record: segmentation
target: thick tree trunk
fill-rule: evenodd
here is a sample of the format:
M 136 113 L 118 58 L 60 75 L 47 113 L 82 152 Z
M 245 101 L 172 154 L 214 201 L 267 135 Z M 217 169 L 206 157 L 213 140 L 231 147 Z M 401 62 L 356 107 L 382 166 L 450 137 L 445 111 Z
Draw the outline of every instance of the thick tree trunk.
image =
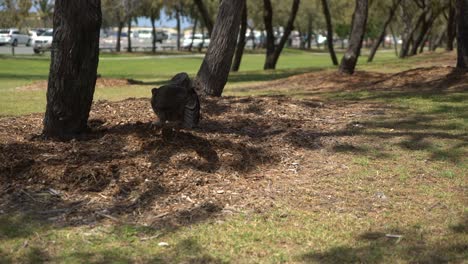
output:
M 283 34 L 277 47 L 274 46 L 274 35 L 273 38 L 273 45 L 269 44 L 274 48 L 270 49 L 270 53 L 272 50 L 272 53 L 268 54 L 268 50 L 265 62 L 264 69 L 275 69 L 280 55 L 293 29 L 294 22 L 299 8 L 300 0 L 293 0 L 291 11 L 287 24 L 284 30 Z M 270 2 L 270 8 L 272 3 L 268 0 L 264 0 Z M 272 10 L 270 19 L 272 19 Z M 268 34 L 268 29 L 267 32 Z
M 390 24 L 395 14 L 398 7 L 398 6 L 402 0 L 398 0 L 389 10 L 389 15 L 383 26 L 382 30 L 378 38 L 372 47 L 370 54 L 368 58 L 368 62 L 372 62 L 378 49 L 380 45 L 385 39 L 385 37 L 387 30 L 388 25 Z
M 120 52 L 121 50 L 121 39 L 122 31 L 124 24 L 124 22 L 119 22 L 118 25 L 117 37 L 116 44 L 116 52 Z
M 210 44 L 200 69 L 197 75 L 197 88 L 202 90 L 206 95 L 213 96 L 221 96 L 225 85 L 227 81 L 234 53 L 238 34 L 242 10 L 244 9 L 245 4 L 245 0 L 231 0 L 229 1 L 222 1 L 220 5 L 216 21 L 212 32 Z
M 328 0 L 322 0 L 322 2 L 323 12 L 326 20 L 327 32 L 327 42 L 328 48 L 332 61 L 334 65 L 338 65 L 338 60 L 334 49 L 333 34 L 333 27 L 332 23 L 331 16 L 328 4 Z M 318 44 L 318 40 L 317 38 L 317 42 Z
M 242 13 L 241 24 L 239 35 L 239 37 L 236 49 L 232 66 L 231 71 L 236 72 L 239 70 L 246 43 L 246 39 L 247 23 L 247 5 L 244 5 L 244 8 Z
M 196 4 L 201 15 L 203 19 L 204 23 L 208 31 L 208 34 L 211 36 L 213 29 L 213 22 L 209 13 L 204 3 L 203 4 L 203 0 L 194 0 L 195 4 Z
M 447 22 L 447 28 L 446 33 L 447 31 L 447 36 L 446 51 L 453 51 L 454 47 L 453 45 L 455 37 L 456 37 L 456 18 L 455 20 L 456 15 L 456 11 L 455 7 L 452 2 L 454 0 L 450 0 L 449 2 Z
M 352 27 L 349 40 L 349 47 L 344 55 L 340 65 L 339 71 L 342 73 L 353 74 L 359 57 L 362 45 L 363 38 L 366 30 L 367 19 L 368 13 L 368 0 L 356 0 L 356 7 L 353 16 L 352 23 Z
M 48 137 L 68 138 L 87 131 L 87 124 L 95 87 L 99 57 L 99 36 L 102 19 L 100 0 L 76 0 L 72 1 L 62 0 L 55 0 L 54 31 L 47 95 L 47 105 L 43 123 L 43 136 Z
M 464 69 L 468 69 L 468 0 L 457 0 L 457 68 Z
M 131 24 L 132 18 L 130 17 L 128 18 L 127 27 L 127 52 L 132 52 L 132 48 L 131 33 Z
M 156 18 L 153 14 L 150 18 L 152 27 L 152 53 L 156 53 L 156 28 L 155 24 Z

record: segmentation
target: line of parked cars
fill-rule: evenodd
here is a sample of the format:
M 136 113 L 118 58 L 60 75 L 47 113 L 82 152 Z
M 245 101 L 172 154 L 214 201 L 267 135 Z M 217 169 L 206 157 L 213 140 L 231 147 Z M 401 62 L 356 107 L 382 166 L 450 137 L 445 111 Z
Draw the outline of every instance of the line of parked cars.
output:
M 52 29 L 32 29 L 27 32 L 14 28 L 8 29 L 0 29 L 0 45 L 10 45 L 15 46 L 22 45 L 31 46 L 36 54 L 37 53 L 43 52 L 51 49 L 52 43 Z

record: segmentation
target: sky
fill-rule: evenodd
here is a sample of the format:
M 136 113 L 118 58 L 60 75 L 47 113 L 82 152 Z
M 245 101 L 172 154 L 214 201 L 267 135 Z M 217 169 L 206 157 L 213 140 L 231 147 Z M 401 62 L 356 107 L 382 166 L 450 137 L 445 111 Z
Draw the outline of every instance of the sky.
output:
M 161 11 L 160 18 L 156 23 L 156 27 L 168 27 L 175 28 L 176 26 L 176 19 L 172 19 L 168 16 L 164 13 L 166 12 Z M 149 18 L 143 17 L 139 17 L 138 20 L 138 26 L 147 27 L 151 27 L 151 23 Z M 181 24 L 181 28 L 183 29 L 191 25 L 191 24 L 187 19 L 183 19 Z

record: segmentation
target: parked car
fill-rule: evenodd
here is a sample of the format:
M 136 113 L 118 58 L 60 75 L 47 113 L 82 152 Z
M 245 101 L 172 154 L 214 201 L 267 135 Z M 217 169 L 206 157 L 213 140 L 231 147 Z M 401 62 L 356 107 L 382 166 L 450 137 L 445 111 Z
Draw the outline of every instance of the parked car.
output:
M 26 45 L 27 44 L 29 39 L 29 35 L 15 28 L 11 28 L 9 29 L 0 29 L 0 45 L 11 44 L 9 45 L 17 46 L 18 44 L 22 44 Z
M 27 43 L 26 46 L 32 46 L 37 37 L 44 33 L 48 29 L 32 29 L 30 30 L 29 31 L 29 38 Z
M 207 48 L 210 42 L 210 39 L 202 36 L 202 34 L 195 34 L 193 37 L 193 46 L 192 43 L 192 36 L 188 37 L 189 38 L 184 38 L 182 45 L 182 48 L 189 48 L 191 44 L 193 48 L 200 48 L 203 44 L 203 48 Z
M 52 45 L 53 36 L 53 32 L 52 30 L 48 30 L 44 32 L 35 39 L 33 45 L 33 52 L 37 54 L 41 52 L 48 51 L 51 49 Z
M 152 30 L 144 29 L 142 30 L 137 30 L 137 31 L 132 33 L 133 36 L 131 36 L 135 38 L 146 39 L 152 39 Z M 156 42 L 162 43 L 163 41 L 168 39 L 168 35 L 165 32 L 161 31 L 156 31 Z

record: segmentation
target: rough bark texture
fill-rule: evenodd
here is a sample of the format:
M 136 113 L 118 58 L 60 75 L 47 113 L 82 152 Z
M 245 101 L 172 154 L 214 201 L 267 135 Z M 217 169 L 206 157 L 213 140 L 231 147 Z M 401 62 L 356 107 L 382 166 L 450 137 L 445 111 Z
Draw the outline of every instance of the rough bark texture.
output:
M 211 96 L 221 96 L 229 74 L 237 40 L 241 16 L 241 13 L 245 5 L 245 0 L 232 0 L 228 1 L 222 1 L 220 5 L 216 21 L 213 30 L 210 43 L 206 54 L 197 76 L 196 87 L 202 90 L 204 94 Z
M 458 52 L 457 59 L 457 68 L 464 69 L 468 69 L 468 0 L 457 0 L 457 54 Z
M 195 4 L 196 4 L 201 15 L 205 26 L 206 26 L 209 35 L 211 36 L 213 29 L 213 22 L 209 13 L 205 5 L 204 6 L 203 0 L 194 0 Z
M 331 16 L 328 4 L 328 0 L 322 0 L 322 2 L 323 12 L 326 20 L 327 30 L 327 42 L 328 48 L 332 61 L 334 65 L 338 65 L 338 60 L 334 49 L 333 34 L 333 28 L 332 23 Z
M 368 62 L 372 62 L 379 47 L 382 42 L 384 42 L 385 37 L 387 30 L 388 25 L 390 24 L 395 14 L 398 7 L 398 6 L 402 0 L 397 0 L 389 10 L 389 15 L 383 26 L 382 30 L 377 40 L 372 47 L 371 50 L 370 54 L 368 58 Z
M 352 27 L 349 40 L 349 47 L 344 55 L 340 65 L 339 71 L 342 73 L 353 74 L 356 66 L 362 45 L 363 38 L 366 30 L 367 19 L 368 13 L 368 0 L 356 0 L 356 7 L 353 16 L 352 23 Z
M 272 11 L 271 4 L 270 0 L 264 0 L 265 6 L 269 4 L 268 11 L 266 7 L 264 12 L 269 13 L 264 15 L 265 23 L 265 27 L 267 28 L 267 41 L 271 43 L 267 43 L 267 51 L 264 69 L 275 69 L 277 62 L 282 51 L 285 45 L 289 38 L 294 26 L 294 22 L 299 8 L 300 0 L 293 0 L 293 2 L 290 15 L 282 36 L 277 46 L 274 45 L 275 39 L 273 34 L 272 21 Z M 266 27 L 271 27 L 269 29 Z M 267 23 L 267 19 L 269 20 Z
M 231 71 L 236 72 L 239 70 L 246 43 L 246 37 L 245 37 L 247 29 L 247 5 L 245 5 L 242 13 L 241 24 L 239 35 L 239 37 L 236 49 L 232 66 Z
M 87 124 L 95 87 L 99 54 L 99 34 L 102 21 L 101 6 L 100 0 L 76 0 L 72 1 L 58 0 L 55 3 L 54 20 L 54 28 L 50 69 L 47 94 L 47 106 L 43 122 L 44 126 L 43 135 L 47 137 L 53 137 L 64 138 L 74 136 L 87 130 Z

